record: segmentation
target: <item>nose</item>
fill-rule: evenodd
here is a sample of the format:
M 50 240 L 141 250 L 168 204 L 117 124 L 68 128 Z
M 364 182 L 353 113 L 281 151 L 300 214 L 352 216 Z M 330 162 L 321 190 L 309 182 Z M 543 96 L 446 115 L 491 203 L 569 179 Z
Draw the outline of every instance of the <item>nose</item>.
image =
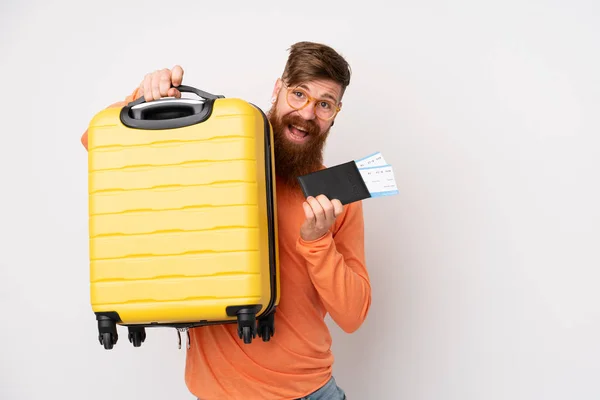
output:
M 316 118 L 314 107 L 314 106 L 312 102 L 311 102 L 302 109 L 297 111 L 303 119 L 308 120 L 312 120 Z

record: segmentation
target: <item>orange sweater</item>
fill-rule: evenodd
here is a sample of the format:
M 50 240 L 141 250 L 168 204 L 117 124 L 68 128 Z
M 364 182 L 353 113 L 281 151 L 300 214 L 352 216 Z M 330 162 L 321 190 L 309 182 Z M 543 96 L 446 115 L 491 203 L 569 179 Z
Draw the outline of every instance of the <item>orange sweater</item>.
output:
M 296 399 L 305 396 L 321 387 L 331 377 L 334 358 L 330 350 L 331 336 L 324 319 L 327 313 L 345 332 L 354 332 L 366 318 L 371 302 L 371 290 L 365 262 L 362 202 L 347 204 L 328 234 L 319 239 L 308 242 L 301 239 L 299 234 L 304 218 L 302 203 L 304 198 L 300 189 L 292 189 L 278 179 L 276 185 L 279 238 L 281 297 L 275 316 L 275 334 L 268 343 L 258 337 L 248 346 L 238 338 L 236 324 L 209 326 L 189 330 L 191 346 L 187 354 L 185 380 L 190 391 L 201 400 L 272 400 Z M 124 101 L 112 106 L 120 106 L 136 98 L 137 90 Z M 87 131 L 81 139 L 87 149 Z

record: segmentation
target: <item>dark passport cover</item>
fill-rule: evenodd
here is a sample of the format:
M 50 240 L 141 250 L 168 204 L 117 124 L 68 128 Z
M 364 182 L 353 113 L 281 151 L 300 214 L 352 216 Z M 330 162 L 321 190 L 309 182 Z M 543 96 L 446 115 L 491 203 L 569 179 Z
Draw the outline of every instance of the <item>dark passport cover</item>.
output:
M 354 161 L 350 161 L 339 165 L 320 170 L 314 172 L 297 178 L 306 197 L 311 196 L 315 197 L 321 194 L 325 195 L 330 200 L 337 199 L 344 205 L 371 197 L 371 195 Z

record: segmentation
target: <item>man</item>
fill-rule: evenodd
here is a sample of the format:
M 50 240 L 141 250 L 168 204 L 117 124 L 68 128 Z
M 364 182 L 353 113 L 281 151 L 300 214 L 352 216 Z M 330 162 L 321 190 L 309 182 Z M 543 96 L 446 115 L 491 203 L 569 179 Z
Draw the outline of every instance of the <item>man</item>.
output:
M 321 196 L 305 199 L 296 179 L 300 175 L 323 168 L 323 146 L 342 104 L 342 97 L 350 81 L 350 68 L 346 60 L 329 46 L 307 42 L 293 44 L 282 76 L 275 83 L 268 115 L 274 131 L 280 262 L 281 296 L 276 315 L 276 334 L 267 342 L 258 340 L 249 345 L 240 344 L 236 324 L 203 327 L 190 330 L 191 347 L 187 355 L 185 378 L 189 390 L 201 400 L 225 399 L 272 400 L 294 399 L 331 400 L 346 399 L 345 395 L 332 376 L 333 356 L 330 349 L 331 337 L 324 319 L 327 313 L 347 333 L 357 330 L 365 319 L 371 304 L 371 289 L 365 262 L 362 202 L 354 202 L 343 207 L 339 201 Z M 121 106 L 141 96 L 150 101 L 164 97 L 180 97 L 181 93 L 175 88 L 182 83 L 184 71 L 179 65 L 170 70 L 166 69 L 148 74 L 134 92 L 122 102 L 112 106 Z M 87 131 L 81 139 L 87 149 Z

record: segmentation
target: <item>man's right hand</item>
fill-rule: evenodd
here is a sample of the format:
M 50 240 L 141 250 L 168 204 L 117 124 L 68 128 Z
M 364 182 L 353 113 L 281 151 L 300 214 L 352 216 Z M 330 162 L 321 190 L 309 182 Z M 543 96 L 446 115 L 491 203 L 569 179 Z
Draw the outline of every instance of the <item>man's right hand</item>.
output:
M 148 101 L 156 100 L 165 97 L 172 97 L 181 98 L 181 92 L 175 88 L 181 84 L 182 82 L 184 72 L 181 66 L 175 65 L 172 70 L 166 69 L 158 70 L 147 74 L 142 82 L 141 82 L 138 93 L 140 97 L 144 96 L 145 100 Z

